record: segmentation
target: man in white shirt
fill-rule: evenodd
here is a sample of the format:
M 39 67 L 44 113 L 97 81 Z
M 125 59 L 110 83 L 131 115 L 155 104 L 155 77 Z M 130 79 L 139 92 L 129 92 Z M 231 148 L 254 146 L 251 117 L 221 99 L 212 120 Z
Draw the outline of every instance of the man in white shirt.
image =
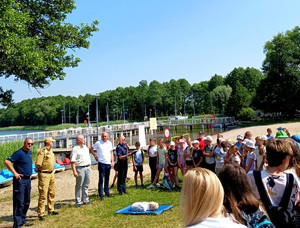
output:
M 71 164 L 74 176 L 76 179 L 75 191 L 76 205 L 77 207 L 81 207 L 81 199 L 82 197 L 83 204 L 92 204 L 89 200 L 88 194 L 88 190 L 90 182 L 91 174 L 91 161 L 89 152 L 89 148 L 85 145 L 85 139 L 83 135 L 78 135 L 76 139 L 77 146 L 73 147 L 70 159 L 71 160 Z
M 104 179 L 104 190 L 105 194 L 107 197 L 111 197 L 110 193 L 109 192 L 109 179 L 111 167 L 115 166 L 114 165 L 114 160 L 112 144 L 108 139 L 108 134 L 105 132 L 103 132 L 102 137 L 102 139 L 98 141 L 93 145 L 90 147 L 90 151 L 98 162 L 99 179 L 98 188 L 98 193 L 101 201 L 102 199 L 103 201 L 103 177 Z M 93 150 L 93 149 L 94 149 L 98 150 L 97 151 L 96 155 Z

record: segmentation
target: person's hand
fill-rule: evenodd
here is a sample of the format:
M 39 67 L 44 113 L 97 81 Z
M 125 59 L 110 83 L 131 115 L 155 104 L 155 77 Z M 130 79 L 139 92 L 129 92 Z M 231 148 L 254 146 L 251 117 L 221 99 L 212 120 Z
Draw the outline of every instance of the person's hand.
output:
M 98 161 L 98 157 L 96 156 L 95 155 L 95 160 Z
M 78 174 L 76 170 L 75 172 L 73 172 L 75 178 L 79 177 L 78 176 Z
M 137 171 L 137 167 L 135 166 L 134 165 L 134 170 Z
M 21 177 L 23 176 L 18 173 L 15 173 L 14 175 L 17 181 L 19 178 L 21 181 L 22 178 Z
M 111 163 L 111 167 L 113 168 L 114 167 L 114 163 Z

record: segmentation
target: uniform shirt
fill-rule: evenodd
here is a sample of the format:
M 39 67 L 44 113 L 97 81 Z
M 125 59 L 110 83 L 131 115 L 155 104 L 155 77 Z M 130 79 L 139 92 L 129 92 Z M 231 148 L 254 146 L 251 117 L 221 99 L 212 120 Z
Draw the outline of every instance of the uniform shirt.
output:
M 8 158 L 6 159 L 13 163 L 13 166 L 17 173 L 22 174 L 26 176 L 31 176 L 32 174 L 32 151 L 30 150 L 26 152 L 26 151 L 21 148 L 15 152 Z
M 46 147 L 43 147 L 39 152 L 37 156 L 36 162 L 37 163 L 35 164 L 40 166 L 39 170 L 41 171 L 52 172 L 54 170 L 55 160 L 54 154 L 51 148 L 49 151 Z
M 70 158 L 71 162 L 75 162 L 76 164 L 76 166 L 84 166 L 91 165 L 91 161 L 88 147 L 85 145 L 84 144 L 81 148 L 79 145 L 73 147 Z
M 162 165 L 165 165 L 165 154 L 168 153 L 168 149 L 167 151 L 166 147 L 160 148 L 159 146 L 157 149 L 159 158 L 159 162 L 158 163 Z
M 116 148 L 117 158 L 118 156 L 118 162 L 120 163 L 127 162 L 128 158 L 129 157 L 126 157 L 122 159 L 120 159 L 120 155 L 121 156 L 127 155 L 128 151 L 126 144 L 121 144 L 119 143 Z
M 103 140 L 100 140 L 96 142 L 92 147 L 97 150 L 98 163 L 99 162 L 105 164 L 111 164 L 111 159 L 112 161 L 111 154 L 112 149 L 113 151 L 112 144 L 108 139 L 105 143 Z
M 156 145 L 154 146 L 149 146 L 149 156 L 152 157 L 157 157 L 157 150 L 158 146 Z
M 224 151 L 222 147 L 217 146 L 215 149 L 215 154 L 216 164 L 216 168 L 222 168 L 224 165 L 224 157 L 227 156 L 227 152 Z
M 143 153 L 144 153 L 142 149 L 138 149 L 140 150 L 135 150 L 133 151 L 133 155 L 131 156 L 134 156 L 135 165 L 138 166 L 143 165 L 141 164 L 143 161 Z

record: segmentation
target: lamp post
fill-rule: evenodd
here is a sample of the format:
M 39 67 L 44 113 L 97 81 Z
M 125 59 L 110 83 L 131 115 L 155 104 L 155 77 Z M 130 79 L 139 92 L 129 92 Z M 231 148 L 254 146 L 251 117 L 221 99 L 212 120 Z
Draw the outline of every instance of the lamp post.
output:
M 99 93 L 97 93 L 96 96 L 96 122 L 97 126 L 96 124 L 97 128 L 97 140 L 99 140 L 99 120 L 98 105 L 98 101 Z
M 151 119 L 151 115 L 152 109 L 150 109 L 150 117 Z
M 62 126 L 62 130 L 63 128 L 63 114 L 64 110 L 61 110 L 61 114 Z

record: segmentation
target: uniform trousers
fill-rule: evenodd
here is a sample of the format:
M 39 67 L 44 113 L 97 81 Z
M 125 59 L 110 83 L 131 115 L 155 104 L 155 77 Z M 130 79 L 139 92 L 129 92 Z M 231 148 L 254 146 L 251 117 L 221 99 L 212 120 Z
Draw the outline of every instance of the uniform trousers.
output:
M 128 163 L 126 158 L 126 161 L 118 161 L 118 180 L 117 184 L 119 193 L 125 193 L 126 191 L 126 182 L 128 167 Z
M 55 183 L 54 172 L 50 173 L 43 173 L 39 172 L 38 175 L 38 187 L 39 191 L 38 210 L 38 216 L 44 216 L 45 210 L 45 202 L 47 198 L 48 212 L 48 213 L 54 211 L 54 207 L 55 187 Z

